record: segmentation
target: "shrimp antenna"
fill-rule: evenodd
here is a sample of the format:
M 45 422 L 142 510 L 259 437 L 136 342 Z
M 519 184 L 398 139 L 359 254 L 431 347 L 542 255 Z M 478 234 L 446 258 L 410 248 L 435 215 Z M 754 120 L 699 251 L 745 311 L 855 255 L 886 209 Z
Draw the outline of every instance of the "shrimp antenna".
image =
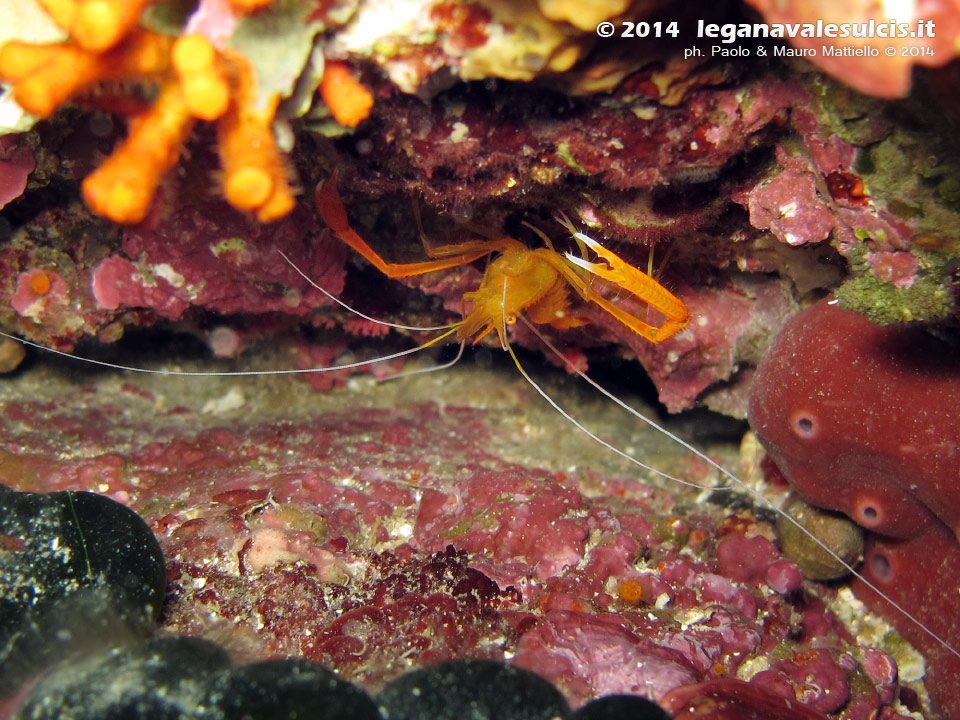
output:
M 928 627 L 902 605 L 898 603 L 866 578 L 797 520 L 723 466 L 695 447 L 629 405 L 604 388 L 566 358 L 527 318 L 520 316 L 525 325 L 573 372 L 609 399 L 634 416 L 682 446 L 713 467 L 760 504 L 773 510 L 792 524 L 874 592 L 930 637 L 959 659 L 960 652 Z M 508 347 L 509 351 L 524 377 L 556 408 L 555 404 L 527 375 L 517 361 L 512 349 Z M 593 438 L 623 457 L 633 459 L 585 430 Z M 649 468 L 663 478 L 675 479 L 659 471 Z M 566 418 L 582 429 L 581 425 L 561 411 Z M 703 487 L 688 482 L 678 481 L 685 485 L 696 487 Z M 729 488 L 708 488 L 714 490 L 733 489 Z M 648 467 L 637 461 L 633 461 L 644 467 Z
M 450 368 L 457 364 L 463 355 L 465 347 L 465 341 L 461 341 L 456 356 L 451 360 L 445 363 L 430 366 L 411 370 L 402 371 L 398 373 L 384 377 L 375 379 L 378 382 L 385 382 L 401 378 L 443 370 Z M 451 333 L 447 333 L 436 339 L 438 341 L 448 336 Z
M 146 368 L 113 363 L 106 361 L 83 357 L 59 350 L 0 331 L 0 336 L 43 351 L 69 359 L 112 369 L 147 374 L 183 377 L 230 377 L 284 375 L 318 373 L 362 367 L 378 362 L 399 358 L 414 354 L 440 342 L 456 332 L 458 328 L 454 327 L 442 334 L 415 347 L 377 358 L 331 366 L 310 368 L 288 369 L 221 371 L 188 371 Z
M 686 486 L 703 490 L 713 490 L 717 488 L 698 484 L 678 478 L 658 469 L 646 464 L 601 438 L 586 427 L 560 406 L 527 372 L 520 362 L 510 343 L 505 332 L 503 338 L 503 347 L 508 353 L 523 377 L 549 405 L 565 419 L 588 437 L 603 447 L 633 464 L 664 479 Z M 526 325 L 532 326 L 524 316 L 519 315 Z M 504 286 L 504 294 L 506 289 L 506 280 Z
M 347 304 L 320 286 L 305 274 L 288 256 L 278 249 L 277 251 L 290 266 L 313 287 L 351 313 L 371 322 L 396 329 L 415 331 L 431 331 L 446 330 L 442 334 L 415 347 L 380 357 L 355 362 L 323 367 L 282 370 L 184 371 L 164 369 L 154 369 L 125 365 L 79 356 L 53 348 L 0 331 L 0 336 L 54 355 L 111 369 L 146 374 L 186 377 L 237 377 L 318 373 L 359 368 L 378 362 L 391 360 L 415 354 L 440 342 L 454 333 L 462 323 L 460 322 L 436 326 L 411 326 L 393 323 L 366 315 Z M 399 373 L 381 380 L 445 369 L 456 363 L 462 357 L 463 347 L 462 342 L 460 351 L 450 363 Z
M 436 326 L 411 326 L 391 322 L 369 316 L 347 304 L 319 285 L 308 276 L 282 251 L 278 249 L 277 251 L 284 260 L 305 280 L 314 288 L 349 312 L 359 317 L 377 324 L 395 329 L 415 331 L 430 331 L 445 330 L 459 327 L 460 322 Z

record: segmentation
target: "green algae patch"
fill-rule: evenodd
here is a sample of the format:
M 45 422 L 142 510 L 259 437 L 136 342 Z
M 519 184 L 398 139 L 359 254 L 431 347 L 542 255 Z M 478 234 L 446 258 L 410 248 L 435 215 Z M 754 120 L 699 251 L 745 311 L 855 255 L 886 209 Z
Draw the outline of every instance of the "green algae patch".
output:
M 937 256 L 923 252 L 914 252 L 918 259 L 918 276 L 910 287 L 897 287 L 878 278 L 871 270 L 867 263 L 867 250 L 863 246 L 854 249 L 850 257 L 852 277 L 837 289 L 835 295 L 841 307 L 862 313 L 872 322 L 879 325 L 909 322 L 928 322 L 942 320 L 950 316 L 956 309 L 955 299 L 948 281 L 943 261 Z

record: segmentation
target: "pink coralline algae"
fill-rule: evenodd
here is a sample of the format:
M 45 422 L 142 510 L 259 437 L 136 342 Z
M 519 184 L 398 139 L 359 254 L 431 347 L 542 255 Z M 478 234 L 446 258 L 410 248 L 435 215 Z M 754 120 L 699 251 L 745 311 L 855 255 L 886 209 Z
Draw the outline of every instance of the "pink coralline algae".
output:
M 507 87 L 496 111 L 485 102 L 467 103 L 463 112 L 452 113 L 446 103 L 429 103 L 401 97 L 379 108 L 385 124 L 363 133 L 370 149 L 361 157 L 344 157 L 346 163 L 374 164 L 376 173 L 360 178 L 371 189 L 389 193 L 409 184 L 397 182 L 398 177 L 429 180 L 418 186 L 429 205 L 461 205 L 498 196 L 507 191 L 516 198 L 547 186 L 558 187 L 566 178 L 589 177 L 611 190 L 647 189 L 673 181 L 681 183 L 712 177 L 734 156 L 765 143 L 785 121 L 787 108 L 804 92 L 799 84 L 767 78 L 732 89 L 704 87 L 693 91 L 681 107 L 663 107 L 631 92 L 626 84 L 604 105 L 580 101 L 557 103 L 544 96 L 545 113 L 534 113 L 518 93 L 526 91 Z
M 821 201 L 817 191 L 816 178 L 808 162 L 796 156 L 788 155 L 781 146 L 777 148 L 777 158 L 782 170 L 771 180 L 752 189 L 749 194 L 748 206 L 752 226 L 762 229 L 768 229 L 782 241 L 794 246 L 826 240 L 835 226 L 834 216 Z
M 753 427 L 776 464 L 800 494 L 812 504 L 844 512 L 862 526 L 884 537 L 875 541 L 882 549 L 869 550 L 864 572 L 954 647 L 960 646 L 960 617 L 953 602 L 926 602 L 925 596 L 946 598 L 957 581 L 950 569 L 960 556 L 956 538 L 960 528 L 960 491 L 956 479 L 957 428 L 960 424 L 960 363 L 954 351 L 917 328 L 874 325 L 858 313 L 844 310 L 825 300 L 796 316 L 785 327 L 755 375 L 749 415 Z M 960 696 L 955 692 L 960 664 L 936 642 L 894 611 L 888 616 L 923 648 L 937 652 L 935 693 L 947 713 L 960 712 Z M 916 547 L 915 556 L 903 552 L 906 546 Z
M 664 700 L 664 707 L 676 718 L 703 718 L 709 720 L 822 720 L 822 714 L 799 703 L 793 702 L 788 698 L 770 691 L 760 686 L 735 679 L 708 680 L 699 684 L 680 688 L 669 693 Z
M 311 229 L 311 218 L 302 210 L 267 227 L 257 226 L 232 209 L 221 207 L 219 212 L 197 208 L 182 210 L 180 214 L 151 226 L 133 228 L 125 233 L 123 241 L 124 256 L 114 255 L 101 261 L 93 271 L 92 284 L 94 296 L 101 307 L 112 310 L 122 307 L 149 308 L 165 319 L 178 319 L 190 307 L 202 307 L 228 314 L 247 312 L 280 312 L 303 314 L 316 307 L 330 304 L 329 298 L 313 287 L 280 255 L 282 251 L 318 284 L 334 295 L 343 290 L 345 249 L 335 240 L 324 235 L 308 246 L 303 243 L 304 235 Z
M 880 251 L 882 252 L 866 253 L 865 262 L 877 278 L 898 288 L 907 288 L 912 287 L 917 278 L 919 264 L 916 256 L 907 252 L 898 252 Z
M 7 135 L 0 137 L 0 208 L 19 197 L 26 188 L 28 176 L 35 170 L 35 162 L 32 151 L 22 136 Z
M 725 522 L 705 507 L 686 517 L 672 495 L 629 479 L 604 478 L 592 473 L 568 477 L 490 454 L 502 431 L 488 422 L 486 412 L 450 404 L 422 403 L 393 407 L 285 414 L 282 425 L 237 417 L 221 424 L 187 407 L 166 405 L 145 388 L 127 382 L 119 393 L 84 386 L 82 401 L 59 389 L 51 399 L 5 399 L 1 406 L 8 425 L 0 445 L 0 480 L 17 488 L 37 490 L 93 487 L 138 509 L 158 535 L 168 562 L 169 593 L 162 627 L 179 633 L 227 633 L 248 660 L 283 653 L 335 666 L 341 675 L 372 691 L 403 672 L 452 657 L 506 659 L 548 677 L 576 707 L 601 694 L 628 693 L 663 699 L 685 687 L 684 703 L 720 692 L 739 708 L 762 718 L 787 701 L 796 707 L 784 719 L 826 718 L 849 699 L 881 711 L 881 680 L 861 680 L 858 646 L 816 595 L 816 588 L 791 580 L 794 568 L 764 536 L 771 528 L 745 516 Z M 58 445 L 84 449 L 81 457 L 68 459 L 52 452 Z
M 31 318 L 39 322 L 49 321 L 59 308 L 69 303 L 69 292 L 65 282 L 57 273 L 45 270 L 33 270 L 22 274 L 18 277 L 15 291 L 10 304 L 19 315 Z
M 834 135 L 825 143 L 820 136 L 819 126 L 806 109 L 796 109 L 792 123 L 804 134 L 808 155 L 788 151 L 784 145 L 778 145 L 776 150 L 777 166 L 771 177 L 765 178 L 745 192 L 736 194 L 735 199 L 749 209 L 751 225 L 759 229 L 768 229 L 781 241 L 792 246 L 818 243 L 832 237 L 841 253 L 846 254 L 868 237 L 878 247 L 887 250 L 903 250 L 909 248 L 913 237 L 912 223 L 895 216 L 862 192 L 863 181 L 849 172 L 858 148 Z

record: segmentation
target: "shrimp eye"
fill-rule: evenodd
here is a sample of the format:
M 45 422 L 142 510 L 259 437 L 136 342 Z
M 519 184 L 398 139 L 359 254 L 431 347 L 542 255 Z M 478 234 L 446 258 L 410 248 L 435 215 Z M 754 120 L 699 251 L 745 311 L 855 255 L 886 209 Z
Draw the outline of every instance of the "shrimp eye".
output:
M 517 319 L 516 315 L 515 315 L 510 314 L 505 317 L 505 321 L 507 325 L 513 325 L 516 323 Z

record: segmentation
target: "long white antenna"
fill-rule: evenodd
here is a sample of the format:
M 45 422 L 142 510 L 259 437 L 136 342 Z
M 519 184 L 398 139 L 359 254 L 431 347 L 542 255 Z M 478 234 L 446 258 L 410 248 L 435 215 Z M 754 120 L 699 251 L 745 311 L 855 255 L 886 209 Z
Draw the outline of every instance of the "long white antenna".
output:
M 523 322 L 571 371 L 636 418 L 641 420 L 679 444 L 716 469 L 754 499 L 783 517 L 879 596 L 934 640 L 955 656 L 960 658 L 960 652 L 927 626 L 917 617 L 871 582 L 792 516 L 777 506 L 745 482 L 701 451 L 618 398 L 591 378 L 568 359 L 526 318 L 521 316 Z M 540 393 L 546 397 L 542 390 L 520 369 L 522 374 Z M 548 398 L 549 402 L 556 407 L 552 401 Z M 587 433 L 596 439 L 591 433 Z

